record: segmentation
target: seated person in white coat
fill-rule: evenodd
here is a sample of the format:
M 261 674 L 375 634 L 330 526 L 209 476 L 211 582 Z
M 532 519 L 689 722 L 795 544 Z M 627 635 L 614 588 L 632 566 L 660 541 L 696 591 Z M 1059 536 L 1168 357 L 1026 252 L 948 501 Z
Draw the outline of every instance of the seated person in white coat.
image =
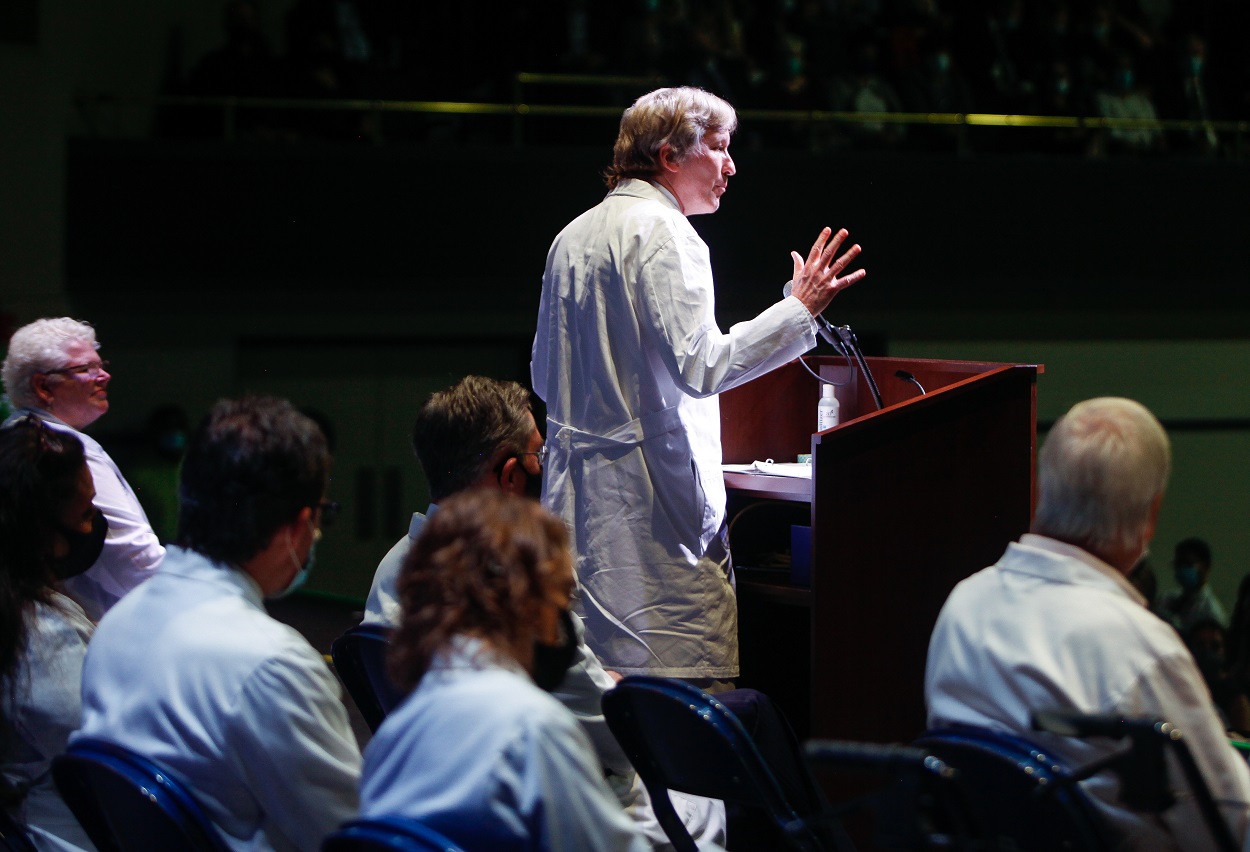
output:
M 433 394 L 420 409 L 413 428 L 412 441 L 434 501 L 425 515 L 414 513 L 408 534 L 394 545 L 379 565 L 366 604 L 365 622 L 398 626 L 401 614 L 396 586 L 401 567 L 438 503 L 471 487 L 491 488 L 537 500 L 541 489 L 543 440 L 532 414 L 529 393 L 521 384 L 468 375 L 450 388 Z M 590 738 L 609 783 L 628 812 L 656 844 L 669 842 L 650 807 L 649 799 L 630 762 L 607 727 L 601 708 L 602 695 L 616 684 L 584 642 L 581 621 L 575 618 L 577 653 L 553 694 L 575 715 Z M 676 794 L 673 802 L 693 838 L 722 842 L 726 826 L 722 802 Z
M 339 684 L 322 657 L 298 632 L 268 616 L 263 599 L 278 597 L 296 587 L 308 573 L 324 516 L 335 507 L 325 499 L 330 459 L 320 427 L 283 401 L 269 398 L 218 401 L 191 439 L 181 471 L 179 545 L 171 547 L 158 573 L 108 611 L 96 630 L 83 670 L 83 723 L 77 735 L 109 740 L 147 756 L 190 785 L 230 848 L 240 850 L 317 850 L 325 835 L 356 812 L 360 754 L 342 702 Z
M 1109 739 L 1078 740 L 1032 732 L 1031 716 L 1038 709 L 1160 719 L 1178 727 L 1238 838 L 1245 836 L 1250 805 L 1250 768 L 1227 740 L 1203 677 L 1175 629 L 1151 613 L 1128 577 L 1141 562 L 1154 532 L 1170 467 L 1170 443 L 1161 425 L 1142 405 L 1127 399 L 1099 398 L 1077 404 L 1053 426 L 1040 453 L 1038 505 L 1030 533 L 1011 545 L 998 563 L 959 583 L 944 605 L 930 641 L 925 688 L 930 726 L 969 723 L 1030 738 L 1071 766 L 1080 768 L 1123 747 Z M 1158 817 L 1132 812 L 1119 799 L 1116 777 L 1104 770 L 1085 784 L 1129 849 L 1215 848 L 1192 796 L 1180 789 L 1177 803 Z M 1185 783 L 1175 763 L 1169 777 L 1177 788 Z
M 82 664 L 94 626 L 78 605 L 57 590 L 57 583 L 87 569 L 95 560 L 103 541 L 104 524 L 92 501 L 94 490 L 81 442 L 71 434 L 56 432 L 34 417 L 22 417 L 0 429 L 0 533 L 0 799 L 11 817 L 26 828 L 38 850 L 95 849 L 61 797 L 51 777 L 51 759 L 62 753 L 79 721 Z
M 89 617 L 96 621 L 120 598 L 154 573 L 165 552 L 133 490 L 100 444 L 82 432 L 110 409 L 107 390 L 111 378 L 107 362 L 100 358 L 95 330 L 86 322 L 64 317 L 37 320 L 19 329 L 12 337 L 1 371 L 6 393 L 22 413 L 34 413 L 56 430 L 73 434 L 83 443 L 96 491 L 95 503 L 108 522 L 108 535 L 98 559 L 85 574 L 65 581 L 64 590 L 80 604 Z
M 574 581 L 564 525 L 533 501 L 489 489 L 467 489 L 440 503 L 404 563 L 399 583 L 402 621 L 392 640 L 388 666 L 397 685 L 412 692 L 384 721 L 366 749 L 361 788 L 361 812 L 363 817 L 404 816 L 419 819 L 469 849 L 640 852 L 652 848 L 607 786 L 589 739 L 573 715 L 547 692 L 562 680 L 577 651 L 568 608 Z

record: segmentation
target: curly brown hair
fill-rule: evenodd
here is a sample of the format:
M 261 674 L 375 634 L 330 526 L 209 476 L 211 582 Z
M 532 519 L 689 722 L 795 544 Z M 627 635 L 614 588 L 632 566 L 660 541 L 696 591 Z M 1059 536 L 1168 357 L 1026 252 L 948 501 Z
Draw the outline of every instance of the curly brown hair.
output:
M 531 663 L 532 643 L 540 606 L 550 594 L 553 579 L 572 573 L 566 526 L 536 502 L 492 488 L 471 488 L 451 496 L 430 516 L 402 566 L 398 582 L 402 619 L 391 640 L 387 666 L 392 680 L 404 691 L 414 688 L 439 654 L 456 635 L 481 639 L 494 651 L 513 658 L 527 668 Z

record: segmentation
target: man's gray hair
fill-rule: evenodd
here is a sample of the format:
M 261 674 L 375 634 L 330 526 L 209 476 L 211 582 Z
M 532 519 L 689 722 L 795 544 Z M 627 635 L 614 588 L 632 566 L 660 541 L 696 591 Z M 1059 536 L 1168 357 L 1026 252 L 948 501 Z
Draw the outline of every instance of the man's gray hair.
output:
M 737 128 L 737 114 L 729 103 L 717 96 L 695 87 L 661 88 L 642 96 L 623 113 L 614 150 L 613 163 L 605 172 L 605 178 L 610 189 L 626 178 L 651 178 L 660 173 L 660 151 L 665 144 L 672 147 L 674 161 L 679 162 L 700 150 L 705 134 L 723 131 L 732 134 Z
M 1031 531 L 1100 553 L 1135 547 L 1149 519 L 1153 502 L 1164 492 L 1170 472 L 1171 458 L 1169 438 L 1158 420 L 1140 403 L 1125 398 L 1103 397 L 1079 402 L 1053 426 L 1039 455 L 1039 501 Z
M 0 371 L 6 393 L 16 407 L 39 407 L 40 403 L 32 387 L 34 374 L 71 366 L 65 351 L 72 342 L 88 343 L 94 350 L 99 348 L 94 328 L 88 323 L 68 317 L 39 319 L 17 330 L 10 339 L 7 354 Z

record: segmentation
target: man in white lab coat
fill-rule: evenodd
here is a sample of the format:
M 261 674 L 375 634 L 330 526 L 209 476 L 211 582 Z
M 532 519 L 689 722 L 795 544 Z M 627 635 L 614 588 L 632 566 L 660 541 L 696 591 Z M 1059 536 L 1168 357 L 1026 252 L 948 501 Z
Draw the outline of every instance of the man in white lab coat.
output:
M 685 678 L 710 689 L 725 688 L 738 673 L 736 602 L 725 530 L 718 394 L 789 362 L 815 345 L 816 317 L 839 291 L 864 277 L 863 269 L 843 275 L 860 247 L 836 254 L 848 234 L 824 229 L 805 259 L 793 251 L 792 295 L 723 333 L 715 321 L 713 284 L 708 249 L 685 217 L 716 211 L 736 166 L 728 151 L 737 118 L 730 104 L 696 88 L 673 88 L 646 94 L 624 113 L 608 176 L 608 197 L 568 225 L 554 241 L 547 260 L 531 367 L 534 390 L 547 404 L 548 420 L 544 502 L 570 525 L 579 581 L 576 608 L 585 621 L 587 642 L 610 670 Z
M 341 699 L 339 683 L 321 656 L 300 633 L 268 616 L 263 602 L 290 592 L 308 575 L 321 526 L 338 511 L 325 497 L 331 462 L 324 435 L 315 423 L 282 400 L 258 397 L 220 401 L 211 409 L 191 441 L 181 470 L 179 544 L 170 548 L 157 574 L 126 596 L 104 616 L 92 638 L 83 671 L 81 728 L 74 737 L 101 738 L 149 757 L 189 786 L 231 851 L 318 850 L 324 836 L 357 813 L 361 756 Z
M 959 583 L 943 606 L 929 644 L 925 691 L 930 726 L 974 725 L 1023 736 L 1076 770 L 1104 761 L 1124 747 L 1113 738 L 1072 739 L 1032 731 L 1033 713 L 1052 710 L 1125 718 L 1162 719 L 1179 730 L 1239 843 L 1250 823 L 1250 768 L 1227 739 L 1202 675 L 1175 629 L 1154 615 L 1129 578 L 1142 562 L 1155 529 L 1171 464 L 1169 440 L 1155 417 L 1139 403 L 1122 398 L 1098 398 L 1078 403 L 1051 428 L 1038 461 L 1039 501 L 1030 532 L 1008 546 L 1000 561 Z M 1177 802 L 1159 815 L 1133 811 L 1121 798 L 1118 777 L 1105 769 L 1084 783 L 1120 840 L 1117 850 L 1217 849 L 1179 766 L 1171 762 L 1168 779 Z

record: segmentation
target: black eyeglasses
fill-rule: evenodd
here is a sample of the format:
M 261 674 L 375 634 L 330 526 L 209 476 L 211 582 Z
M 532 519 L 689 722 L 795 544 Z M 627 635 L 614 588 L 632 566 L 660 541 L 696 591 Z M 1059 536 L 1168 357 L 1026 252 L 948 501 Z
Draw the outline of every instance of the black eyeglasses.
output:
M 526 452 L 522 452 L 515 454 L 518 456 L 523 456 L 532 455 L 536 456 L 540 469 L 545 467 L 545 463 L 548 456 L 548 447 L 544 444 L 538 451 Z
M 69 374 L 94 379 L 99 377 L 101 373 L 107 372 L 110 365 L 108 360 L 98 360 L 83 364 L 73 365 L 63 368 L 41 371 L 44 375 Z
M 314 505 L 319 510 L 320 518 L 320 527 L 330 527 L 341 512 L 342 507 L 340 502 L 324 500 Z

